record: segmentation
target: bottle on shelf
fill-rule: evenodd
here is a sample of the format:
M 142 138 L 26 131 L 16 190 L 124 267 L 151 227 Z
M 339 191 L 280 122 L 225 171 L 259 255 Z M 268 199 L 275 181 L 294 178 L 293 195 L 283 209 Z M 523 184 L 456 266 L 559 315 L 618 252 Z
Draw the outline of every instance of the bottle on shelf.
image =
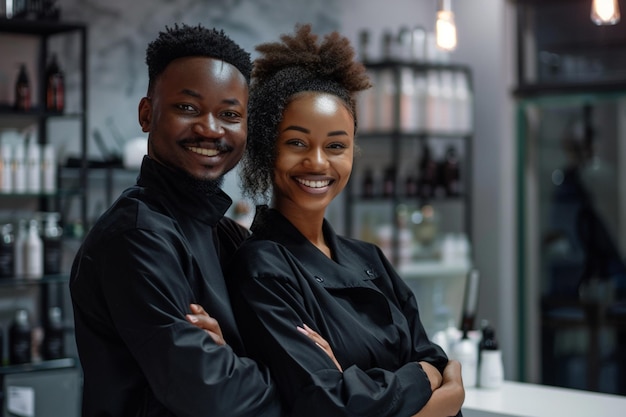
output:
M 28 363 L 31 361 L 32 339 L 32 328 L 29 319 L 28 311 L 24 309 L 19 309 L 15 311 L 14 317 L 9 329 L 8 345 L 9 355 L 9 362 L 11 365 Z
M 13 180 L 12 189 L 14 193 L 25 193 L 27 189 L 27 173 L 26 154 L 25 147 L 23 143 L 16 143 L 13 148 L 12 169 L 12 178 Z
M 14 274 L 16 278 L 23 278 L 24 274 L 24 248 L 28 233 L 26 219 L 19 219 L 17 223 L 17 231 L 15 239 L 15 246 L 14 267 Z
M 417 131 L 419 122 L 418 115 L 417 101 L 415 97 L 416 92 L 415 77 L 415 73 L 412 68 L 407 67 L 400 70 L 400 128 L 404 131 Z
M 65 94 L 64 75 L 58 64 L 56 54 L 53 54 L 50 61 L 47 66 L 46 71 L 46 110 L 53 112 L 63 112 L 65 104 Z
M 64 347 L 64 332 L 62 318 L 62 312 L 60 308 L 56 306 L 50 308 L 48 312 L 44 327 L 44 337 L 42 345 L 42 355 L 43 359 L 48 360 L 59 359 L 65 356 Z
M 15 84 L 15 98 L 14 107 L 16 111 L 22 111 L 22 112 L 31 110 L 31 91 L 30 80 L 27 72 L 26 65 L 22 63 L 20 66 L 17 78 Z
M 364 29 L 359 32 L 358 54 L 359 58 L 362 63 L 367 63 L 371 59 L 370 54 L 370 33 L 368 29 Z
M 428 70 L 426 77 L 426 114 L 425 127 L 428 131 L 435 132 L 442 130 L 442 119 L 443 111 L 442 100 L 441 85 L 439 71 L 435 70 Z
M 383 178 L 382 197 L 386 198 L 390 198 L 395 195 L 396 179 L 396 171 L 395 167 L 389 167 L 385 169 Z
M 395 100 L 397 88 L 394 71 L 392 68 L 386 68 L 379 71 L 377 75 L 376 94 L 376 120 L 375 125 L 377 129 L 391 131 L 394 127 L 395 113 Z
M 7 143 L 0 143 L 0 162 L 1 166 L 0 173 L 1 178 L 0 181 L 0 192 L 5 193 L 11 193 L 13 188 L 13 177 L 12 173 L 13 149 L 11 145 Z
M 455 107 L 456 105 L 455 114 L 456 120 L 455 124 L 458 133 L 465 134 L 469 133 L 472 129 L 473 109 L 472 111 L 473 105 L 472 93 L 470 89 L 467 75 L 461 71 L 457 71 L 454 75 L 454 87 Z
M 43 243 L 39 231 L 39 222 L 34 218 L 29 221 L 28 233 L 23 247 L 24 277 L 31 279 L 39 279 L 43 277 Z
M 436 161 L 432 158 L 431 150 L 427 143 L 423 143 L 419 167 L 418 192 L 421 198 L 427 199 L 435 196 L 436 189 L 438 185 L 438 167 Z
M 43 273 L 47 275 L 60 274 L 62 267 L 62 235 L 63 231 L 61 227 L 58 225 L 59 213 L 54 212 L 46 213 L 45 226 L 43 230 L 43 235 L 42 239 L 43 243 Z
M 42 172 L 41 171 L 41 146 L 31 139 L 30 143 L 26 146 L 26 191 L 30 193 L 39 193 L 41 189 Z
M 10 223 L 0 225 L 0 278 L 12 278 L 15 274 L 15 237 L 13 231 L 13 225 Z
M 413 198 L 418 196 L 418 186 L 417 177 L 412 170 L 406 173 L 404 184 L 404 196 L 407 198 Z
M 56 182 L 57 180 L 57 170 L 56 151 L 54 145 L 48 143 L 48 144 L 43 145 L 41 165 L 42 179 L 42 193 L 52 194 L 56 192 L 57 188 Z
M 378 105 L 377 102 L 377 92 L 376 87 L 371 87 L 358 93 L 357 98 L 358 103 L 357 106 L 358 128 L 360 132 L 370 132 L 376 129 L 377 118 L 376 113 Z M 367 71 L 370 79 L 375 86 L 377 74 L 373 71 Z
M 441 166 L 441 178 L 443 187 L 447 196 L 458 196 L 460 193 L 460 163 L 456 148 L 452 145 L 449 145 L 446 150 L 444 159 Z
M 424 62 L 426 58 L 426 32 L 424 28 L 420 26 L 416 26 L 412 29 L 411 36 L 411 61 L 416 62 Z

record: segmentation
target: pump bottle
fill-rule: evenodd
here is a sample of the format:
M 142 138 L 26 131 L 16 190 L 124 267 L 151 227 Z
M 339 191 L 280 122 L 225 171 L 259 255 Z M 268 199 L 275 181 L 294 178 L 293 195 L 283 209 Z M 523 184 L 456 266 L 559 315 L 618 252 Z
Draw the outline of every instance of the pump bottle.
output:
M 485 325 L 482 331 L 482 339 L 480 345 L 479 376 L 479 386 L 483 388 L 499 388 L 503 382 L 503 365 L 502 356 L 495 335 L 495 330 L 489 325 Z

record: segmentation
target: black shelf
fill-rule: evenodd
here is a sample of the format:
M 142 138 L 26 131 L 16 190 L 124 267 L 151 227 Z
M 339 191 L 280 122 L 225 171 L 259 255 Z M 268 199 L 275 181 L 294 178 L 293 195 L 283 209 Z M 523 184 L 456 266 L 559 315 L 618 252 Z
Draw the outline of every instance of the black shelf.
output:
M 19 34 L 31 35 L 46 36 L 82 30 L 84 30 L 86 26 L 80 23 L 63 22 L 57 21 L 34 20 L 18 19 L 19 18 L 12 19 L 0 18 L 0 32 Z
M 46 275 L 41 278 L 36 279 L 32 278 L 17 277 L 5 278 L 0 278 L 0 288 L 5 287 L 35 286 L 39 286 L 49 284 L 58 284 L 67 283 L 69 280 L 69 274 L 56 274 L 54 275 Z
M 59 359 L 41 361 L 15 365 L 0 366 L 0 376 L 11 374 L 32 372 L 39 371 L 45 371 L 62 369 L 75 368 L 78 364 L 75 358 L 68 357 Z

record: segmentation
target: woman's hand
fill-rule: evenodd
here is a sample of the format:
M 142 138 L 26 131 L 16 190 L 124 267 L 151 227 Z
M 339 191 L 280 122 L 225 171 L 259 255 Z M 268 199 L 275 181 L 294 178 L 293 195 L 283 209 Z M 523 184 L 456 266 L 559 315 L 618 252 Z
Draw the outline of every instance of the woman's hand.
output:
M 342 372 L 342 368 L 335 357 L 331 347 L 328 342 L 317 333 L 304 323 L 302 327 L 298 326 L 297 329 L 302 333 L 308 337 L 329 356 L 334 363 L 338 370 Z
M 225 345 L 226 343 L 223 337 L 221 329 L 217 320 L 211 317 L 203 308 L 203 307 L 197 304 L 190 304 L 192 314 L 187 314 L 185 317 L 190 323 L 206 331 L 210 335 L 217 345 Z
M 433 391 L 441 386 L 443 379 L 442 375 L 437 368 L 436 368 L 431 364 L 427 362 L 421 361 L 419 363 L 426 374 L 430 382 L 431 386 L 431 391 Z
M 461 367 L 459 362 L 455 360 L 450 360 L 444 369 L 443 374 L 443 381 L 440 387 L 435 390 L 426 405 L 416 414 L 412 417 L 437 417 L 456 416 L 461 408 L 463 404 L 465 396 L 465 392 L 462 381 L 461 371 Z

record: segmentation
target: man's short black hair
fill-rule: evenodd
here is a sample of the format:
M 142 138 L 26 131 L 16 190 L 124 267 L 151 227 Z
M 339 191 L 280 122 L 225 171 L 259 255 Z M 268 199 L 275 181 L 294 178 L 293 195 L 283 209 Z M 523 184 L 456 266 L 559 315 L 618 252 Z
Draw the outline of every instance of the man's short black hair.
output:
M 165 31 L 161 31 L 156 39 L 149 44 L 146 51 L 146 63 L 148 67 L 149 79 L 149 91 L 151 90 L 156 79 L 165 69 L 170 62 L 178 58 L 194 56 L 205 56 L 224 61 L 236 67 L 249 83 L 252 66 L 250 54 L 237 44 L 221 30 L 206 28 L 200 25 L 194 26 L 174 24 L 174 27 L 166 27 Z

